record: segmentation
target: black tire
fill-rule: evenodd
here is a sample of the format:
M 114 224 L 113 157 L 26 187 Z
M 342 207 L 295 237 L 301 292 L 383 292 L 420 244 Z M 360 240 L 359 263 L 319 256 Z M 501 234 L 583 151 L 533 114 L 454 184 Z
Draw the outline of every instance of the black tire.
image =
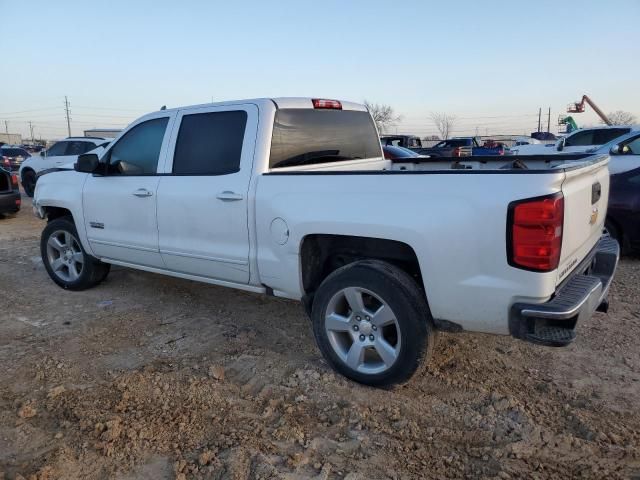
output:
M 49 222 L 43 231 L 41 237 L 41 255 L 46 270 L 50 277 L 56 284 L 65 289 L 76 291 L 84 290 L 95 286 L 103 281 L 107 276 L 110 270 L 110 264 L 106 264 L 91 256 L 85 251 L 79 239 L 76 227 L 71 217 L 60 217 Z M 65 231 L 73 237 L 73 244 L 76 254 L 82 254 L 82 260 L 79 275 L 75 278 L 61 278 L 61 275 L 55 272 L 52 266 L 52 260 L 48 248 L 49 241 L 55 233 L 64 236 Z M 62 267 L 67 269 L 68 274 L 70 271 L 70 267 Z M 74 265 L 74 271 L 78 270 Z M 69 273 L 67 276 L 72 277 Z
M 615 239 L 618 243 L 620 247 L 620 253 L 623 254 L 629 253 L 629 248 L 625 241 L 623 233 L 616 223 L 611 219 L 607 218 L 605 222 L 605 229 L 611 237 Z
M 385 387 L 405 382 L 413 375 L 420 366 L 425 364 L 434 347 L 435 338 L 432 318 L 424 293 L 407 273 L 388 263 L 376 260 L 363 260 L 346 265 L 331 273 L 321 284 L 314 297 L 312 311 L 312 319 L 314 335 L 318 346 L 324 357 L 335 370 L 354 381 L 372 386 Z M 368 290 L 384 301 L 391 309 L 396 322 L 393 328 L 399 330 L 400 343 L 395 361 L 386 370 L 379 373 L 364 373 L 352 368 L 336 353 L 325 327 L 325 317 L 333 299 L 343 291 L 352 287 Z M 358 340 L 354 336 L 352 346 Z M 381 328 L 377 333 L 383 333 Z
M 22 174 L 22 180 L 21 178 L 23 188 L 25 192 L 28 197 L 33 197 L 35 189 L 36 181 L 36 175 L 33 170 L 27 169 Z

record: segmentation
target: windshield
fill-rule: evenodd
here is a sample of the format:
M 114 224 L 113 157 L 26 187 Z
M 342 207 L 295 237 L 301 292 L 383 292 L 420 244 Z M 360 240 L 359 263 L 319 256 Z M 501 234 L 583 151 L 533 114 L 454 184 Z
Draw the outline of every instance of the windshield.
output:
M 328 163 L 349 160 L 381 157 L 381 148 L 372 119 L 368 112 L 318 109 L 279 109 L 276 113 L 273 133 L 269 166 L 273 168 Z

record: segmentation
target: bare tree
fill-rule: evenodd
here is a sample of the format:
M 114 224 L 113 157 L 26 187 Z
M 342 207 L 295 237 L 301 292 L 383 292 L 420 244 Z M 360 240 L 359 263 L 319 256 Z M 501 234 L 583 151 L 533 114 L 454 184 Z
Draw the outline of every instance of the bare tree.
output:
M 456 116 L 450 114 L 438 112 L 432 112 L 430 115 L 431 120 L 435 125 L 440 134 L 441 138 L 444 140 L 448 139 L 450 134 L 452 133 L 456 118 Z
M 612 112 L 608 114 L 608 118 L 612 125 L 630 125 L 635 124 L 637 120 L 636 116 L 629 112 L 618 110 L 619 111 Z
M 364 103 L 374 120 L 379 132 L 383 133 L 400 122 L 402 118 L 402 115 L 397 115 L 392 107 L 387 105 L 370 103 L 366 99 Z

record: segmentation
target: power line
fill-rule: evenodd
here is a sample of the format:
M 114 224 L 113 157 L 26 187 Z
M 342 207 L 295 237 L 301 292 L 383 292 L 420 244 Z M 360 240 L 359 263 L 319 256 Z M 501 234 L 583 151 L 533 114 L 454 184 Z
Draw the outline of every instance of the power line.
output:
M 37 109 L 30 110 L 26 110 L 14 112 L 1 112 L 0 115 L 2 116 L 16 114 L 34 112 L 46 110 L 49 110 L 58 109 L 58 107 L 46 107 Z

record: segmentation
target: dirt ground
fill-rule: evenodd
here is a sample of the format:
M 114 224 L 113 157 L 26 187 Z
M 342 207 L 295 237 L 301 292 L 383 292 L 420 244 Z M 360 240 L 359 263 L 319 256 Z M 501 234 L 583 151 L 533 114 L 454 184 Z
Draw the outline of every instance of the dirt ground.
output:
M 14 218 L 0 219 L 0 473 L 0 479 L 209 479 L 282 478 L 286 479 L 523 478 L 640 478 L 640 258 L 623 258 L 613 287 L 610 312 L 580 325 L 577 342 L 564 349 L 537 347 L 506 337 L 465 334 L 442 334 L 429 366 L 407 385 L 386 392 L 357 385 L 331 372 L 315 348 L 309 321 L 297 303 L 115 267 L 105 283 L 94 289 L 77 293 L 64 291 L 49 280 L 39 258 L 39 236 L 44 223 L 34 218 L 27 198 L 21 212 Z

